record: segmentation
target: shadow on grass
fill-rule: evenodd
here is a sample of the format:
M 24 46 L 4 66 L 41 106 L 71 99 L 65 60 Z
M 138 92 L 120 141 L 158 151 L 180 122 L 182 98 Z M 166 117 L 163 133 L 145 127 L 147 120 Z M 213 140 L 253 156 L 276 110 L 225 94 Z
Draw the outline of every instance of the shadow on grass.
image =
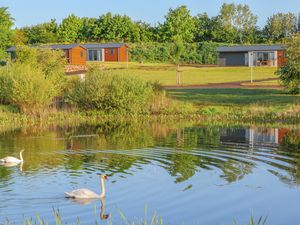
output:
M 298 95 L 295 96 L 286 94 L 283 90 L 269 89 L 235 89 L 225 88 L 223 89 L 173 89 L 167 90 L 170 96 L 179 100 L 200 104 L 221 105 L 242 105 L 253 104 L 266 105 L 283 106 L 287 104 L 295 104 L 300 103 L 300 96 Z

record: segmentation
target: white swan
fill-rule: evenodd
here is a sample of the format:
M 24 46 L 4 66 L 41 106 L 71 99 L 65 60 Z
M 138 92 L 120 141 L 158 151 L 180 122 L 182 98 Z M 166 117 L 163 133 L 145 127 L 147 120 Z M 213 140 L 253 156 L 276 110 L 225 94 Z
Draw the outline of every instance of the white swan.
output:
M 23 148 L 20 152 L 20 159 L 14 157 L 8 156 L 4 158 L 0 159 L 0 164 L 11 164 L 9 163 L 14 164 L 18 164 L 24 161 L 22 155 L 23 151 L 24 152 Z
M 108 180 L 108 176 L 106 175 L 100 175 L 101 184 L 102 192 L 100 195 L 88 189 L 79 189 L 68 192 L 65 192 L 67 198 L 84 199 L 96 199 L 103 198 L 105 196 L 105 192 L 104 179 Z

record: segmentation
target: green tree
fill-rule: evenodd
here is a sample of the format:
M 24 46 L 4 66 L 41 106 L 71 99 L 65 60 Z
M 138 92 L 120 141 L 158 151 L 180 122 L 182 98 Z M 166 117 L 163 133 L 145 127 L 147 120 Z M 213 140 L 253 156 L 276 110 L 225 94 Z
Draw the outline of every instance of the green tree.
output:
M 277 73 L 279 76 L 282 85 L 287 89 L 289 93 L 293 94 L 297 94 L 299 93 L 300 83 L 300 36 L 299 34 L 287 39 L 286 40 L 287 51 L 286 49 L 287 62 L 286 65 L 278 70 Z
M 67 17 L 68 18 L 63 19 L 62 23 L 59 26 L 57 31 L 59 36 L 60 41 L 65 42 L 71 43 L 72 42 L 76 42 L 80 40 L 81 34 L 80 36 L 80 31 L 82 31 L 83 21 L 82 19 L 78 17 L 73 14 L 72 14 Z
M 249 42 L 253 42 L 254 40 L 254 36 L 256 28 L 257 18 L 251 11 L 248 5 L 244 5 L 240 4 L 236 5 L 233 3 L 230 4 L 224 3 L 221 8 L 219 17 L 224 28 L 227 32 L 236 37 L 236 42 L 242 43 Z
M 297 32 L 297 24 L 296 15 L 292 13 L 277 13 L 268 18 L 266 26 L 264 28 L 264 32 L 265 34 L 271 41 L 276 42 L 282 40 L 283 38 L 290 37 Z
M 201 42 L 208 41 L 212 40 L 212 31 L 214 26 L 213 23 L 214 21 L 206 14 L 208 13 L 204 13 L 202 14 L 198 14 L 195 18 L 195 24 L 196 28 L 195 33 L 195 41 L 197 42 Z
M 96 18 L 89 18 L 86 17 L 82 18 L 82 24 L 83 22 L 82 28 L 80 32 L 80 40 L 86 42 L 90 42 L 97 41 L 97 38 L 95 34 L 97 33 L 97 29 L 98 29 L 96 22 Z
M 3 59 L 5 59 L 5 50 L 11 43 L 12 30 L 11 29 L 14 23 L 13 22 L 14 19 L 13 19 L 8 11 L 8 8 L 4 7 L 0 7 L 0 60 Z
M 172 42 L 173 41 L 175 37 L 180 38 L 183 42 L 188 43 L 193 42 L 194 40 L 194 34 L 196 30 L 194 18 L 190 15 L 190 11 L 188 9 L 185 5 L 172 9 L 170 9 L 168 13 L 165 17 L 165 22 L 161 25 L 160 29 L 162 41 L 168 41 Z
M 58 38 L 57 37 L 57 24 L 55 19 L 53 19 L 49 22 L 38 24 L 34 26 L 22 28 L 21 30 L 25 33 L 28 44 L 45 43 L 53 43 L 57 42 Z

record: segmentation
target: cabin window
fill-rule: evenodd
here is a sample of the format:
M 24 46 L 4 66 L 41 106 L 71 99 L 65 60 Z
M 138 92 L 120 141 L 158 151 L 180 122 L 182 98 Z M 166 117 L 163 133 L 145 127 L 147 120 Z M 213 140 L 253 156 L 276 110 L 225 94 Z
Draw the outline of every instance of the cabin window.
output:
M 82 58 L 84 56 L 84 52 L 82 51 L 80 51 L 80 57 Z
M 109 54 L 112 55 L 114 54 L 114 49 L 112 47 L 109 51 Z

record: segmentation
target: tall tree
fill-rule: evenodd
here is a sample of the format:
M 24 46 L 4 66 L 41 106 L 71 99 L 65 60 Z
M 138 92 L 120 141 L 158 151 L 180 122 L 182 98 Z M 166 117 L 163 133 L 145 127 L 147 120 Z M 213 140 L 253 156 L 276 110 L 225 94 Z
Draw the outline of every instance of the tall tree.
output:
M 240 4 L 236 5 L 233 3 L 230 4 L 224 3 L 221 8 L 219 17 L 224 27 L 225 31 L 232 34 L 236 36 L 237 40 L 236 41 L 240 43 L 251 42 L 255 41 L 254 40 L 254 36 L 256 28 L 257 18 L 251 11 L 248 5 L 244 5 Z
M 27 42 L 30 44 L 41 43 L 52 43 L 57 42 L 58 38 L 57 37 L 57 27 L 58 27 L 55 19 L 51 19 L 51 21 L 49 22 L 38 24 L 30 27 L 26 27 L 21 29 L 26 35 L 27 39 Z
M 183 5 L 174 9 L 170 9 L 168 13 L 165 17 L 165 21 L 161 26 L 161 33 L 162 41 L 171 41 L 175 38 L 173 37 L 180 38 L 183 42 L 187 42 L 189 43 L 194 41 L 194 33 L 196 29 L 195 25 L 195 21 L 187 7 L 187 6 Z
M 11 43 L 12 29 L 11 29 L 14 23 L 13 22 L 14 19 L 13 19 L 8 11 L 8 8 L 4 7 L 0 7 L 0 59 L 4 59 L 5 57 L 5 50 Z
M 198 42 L 208 41 L 212 40 L 213 23 L 214 21 L 206 14 L 208 13 L 204 13 L 202 14 L 198 14 L 195 18 L 195 41 Z
M 297 24 L 296 15 L 292 13 L 277 13 L 268 18 L 266 26 L 264 28 L 264 32 L 268 39 L 275 42 L 282 40 L 283 38 L 290 37 L 297 32 Z
M 64 18 L 62 22 L 59 26 L 57 31 L 59 36 L 60 41 L 65 42 L 76 42 L 80 40 L 80 32 L 82 29 L 83 24 L 83 20 L 79 17 L 78 17 L 73 14 L 72 14 L 65 18 Z

